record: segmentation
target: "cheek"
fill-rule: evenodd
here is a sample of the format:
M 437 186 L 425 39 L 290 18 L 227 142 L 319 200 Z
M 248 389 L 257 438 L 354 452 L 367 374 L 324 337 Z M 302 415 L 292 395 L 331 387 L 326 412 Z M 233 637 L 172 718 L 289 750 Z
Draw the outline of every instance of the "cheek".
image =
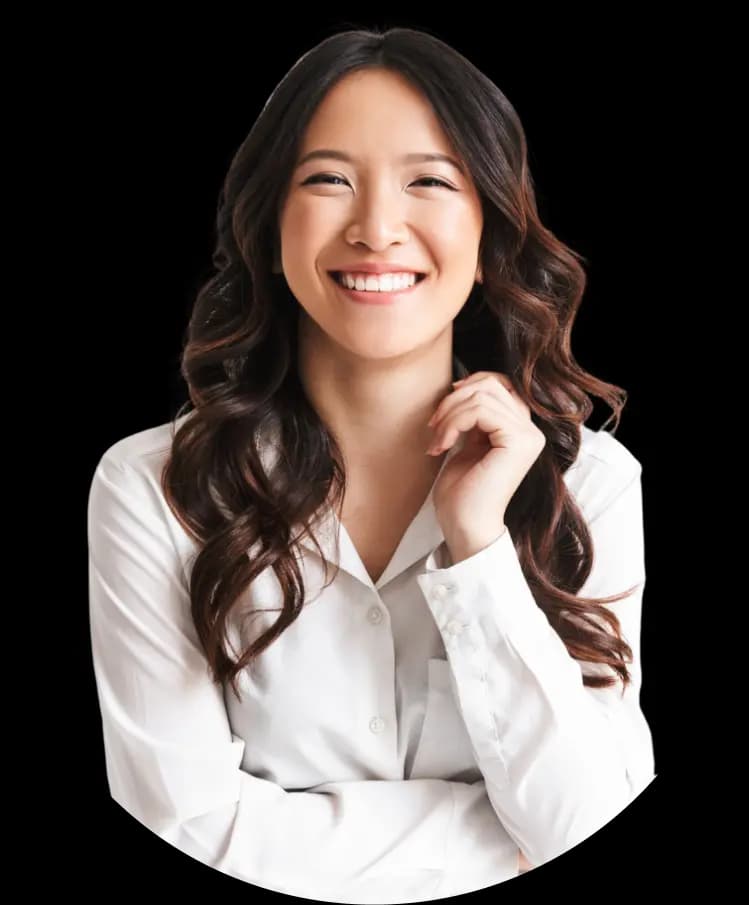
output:
M 297 210 L 290 211 L 286 221 L 282 238 L 289 247 L 297 249 L 302 248 L 311 243 L 312 239 L 315 234 L 315 223 L 309 212 L 301 208 L 297 208 Z
M 480 227 L 477 231 L 475 219 L 461 208 L 446 210 L 436 211 L 430 222 L 429 229 L 436 242 L 452 249 L 474 244 L 478 241 L 480 234 Z
M 334 199 L 325 199 L 316 198 L 296 202 L 289 205 L 286 220 L 286 229 L 290 236 L 294 236 L 302 243 L 310 242 L 326 234 L 341 228 L 345 224 L 341 218 L 341 208 L 335 204 Z
M 306 273 L 309 279 L 319 265 L 319 260 L 326 249 L 340 243 L 340 225 L 318 208 L 308 205 L 297 205 L 295 209 L 290 211 L 281 238 L 289 263 L 289 267 L 293 267 L 301 273 Z

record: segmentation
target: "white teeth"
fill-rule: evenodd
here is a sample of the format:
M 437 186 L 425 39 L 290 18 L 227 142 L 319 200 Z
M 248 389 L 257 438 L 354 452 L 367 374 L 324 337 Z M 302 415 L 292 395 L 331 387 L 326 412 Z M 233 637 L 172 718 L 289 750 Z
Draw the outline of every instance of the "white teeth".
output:
M 416 274 L 391 274 L 373 275 L 365 277 L 359 276 L 354 277 L 348 274 L 340 274 L 338 278 L 341 283 L 348 288 L 360 291 L 395 291 L 410 288 L 416 281 Z

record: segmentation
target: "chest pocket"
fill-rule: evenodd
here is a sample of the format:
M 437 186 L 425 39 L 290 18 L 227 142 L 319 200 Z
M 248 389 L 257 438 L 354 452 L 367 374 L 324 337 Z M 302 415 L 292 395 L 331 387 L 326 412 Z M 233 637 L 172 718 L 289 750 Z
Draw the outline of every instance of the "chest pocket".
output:
M 418 746 L 416 752 L 410 778 L 435 778 L 463 782 L 474 782 L 481 779 L 482 775 L 477 765 L 468 733 L 454 698 L 451 686 L 451 671 L 447 659 L 431 658 L 428 662 L 428 690 L 424 721 Z

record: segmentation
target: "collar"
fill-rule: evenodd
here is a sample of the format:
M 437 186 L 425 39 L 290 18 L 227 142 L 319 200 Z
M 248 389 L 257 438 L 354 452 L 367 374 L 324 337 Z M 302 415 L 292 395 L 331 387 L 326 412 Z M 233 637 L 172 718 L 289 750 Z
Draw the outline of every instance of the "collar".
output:
M 447 452 L 438 473 L 422 506 L 406 530 L 382 575 L 373 583 L 345 527 L 331 506 L 324 507 L 319 518 L 314 524 L 314 532 L 321 549 L 331 564 L 345 571 L 370 588 L 380 589 L 424 556 L 429 556 L 434 567 L 437 563 L 438 549 L 445 541 L 443 532 L 436 516 L 433 500 L 433 490 L 448 461 L 463 447 L 460 439 Z M 306 535 L 299 540 L 301 546 L 319 556 L 318 550 L 311 538 Z M 295 526 L 296 531 L 301 530 L 301 526 Z
M 369 588 L 380 589 L 424 556 L 429 556 L 433 567 L 438 563 L 438 550 L 445 541 L 444 535 L 437 519 L 433 501 L 433 490 L 447 463 L 463 447 L 460 439 L 446 453 L 439 472 L 420 510 L 408 526 L 386 568 L 376 583 L 373 583 L 345 527 L 332 507 L 324 506 L 313 524 L 314 534 L 326 558 L 332 565 L 345 571 Z M 453 379 L 460 379 L 470 373 L 454 354 L 453 359 Z M 318 550 L 313 540 L 305 534 L 299 541 L 300 545 L 318 557 Z M 272 442 L 264 450 L 272 457 L 277 448 Z M 295 536 L 303 531 L 303 526 L 296 524 L 291 533 Z M 264 456 L 267 469 L 273 464 Z

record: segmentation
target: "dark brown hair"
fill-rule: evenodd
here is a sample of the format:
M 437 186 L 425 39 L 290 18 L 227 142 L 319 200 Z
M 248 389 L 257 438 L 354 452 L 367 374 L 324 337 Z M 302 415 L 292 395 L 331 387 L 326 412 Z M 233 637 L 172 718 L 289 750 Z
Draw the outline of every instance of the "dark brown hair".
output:
M 199 545 L 190 580 L 192 616 L 215 682 L 230 682 L 237 696 L 237 676 L 298 617 L 305 600 L 304 582 L 294 554 L 293 526 L 301 525 L 323 555 L 312 526 L 324 505 L 342 503 L 346 479 L 340 449 L 305 395 L 296 370 L 297 319 L 300 307 L 282 276 L 272 271 L 279 247 L 278 219 L 306 125 L 324 96 L 341 77 L 358 69 L 378 68 L 400 73 L 423 93 L 471 173 L 480 195 L 485 220 L 479 251 L 484 284 L 476 284 L 453 324 L 453 351 L 469 371 L 489 370 L 507 373 L 547 441 L 504 513 L 524 574 L 537 603 L 573 658 L 610 667 L 625 686 L 632 681 L 624 661 L 632 662 L 632 650 L 621 635 L 619 619 L 604 605 L 630 595 L 635 587 L 609 598 L 587 599 L 576 595 L 591 571 L 593 556 L 590 530 L 562 478 L 580 450 L 581 426 L 592 412 L 591 394 L 607 402 L 617 425 L 627 392 L 584 371 L 570 352 L 570 333 L 587 282 L 581 256 L 566 246 L 539 221 L 524 131 L 514 108 L 498 88 L 462 55 L 428 32 L 396 27 L 386 31 L 353 29 L 330 36 L 299 59 L 274 90 L 232 160 L 219 196 L 214 275 L 199 288 L 186 332 L 180 367 L 191 396 L 174 418 L 175 423 L 190 404 L 190 416 L 172 434 L 172 444 L 161 485 L 171 510 Z M 242 593 L 266 568 L 272 568 L 284 593 L 277 621 L 234 660 L 227 650 L 227 620 Z M 280 453 L 267 473 L 261 454 L 263 430 L 276 424 Z M 616 684 L 616 675 L 583 675 L 587 686 L 606 687 Z

